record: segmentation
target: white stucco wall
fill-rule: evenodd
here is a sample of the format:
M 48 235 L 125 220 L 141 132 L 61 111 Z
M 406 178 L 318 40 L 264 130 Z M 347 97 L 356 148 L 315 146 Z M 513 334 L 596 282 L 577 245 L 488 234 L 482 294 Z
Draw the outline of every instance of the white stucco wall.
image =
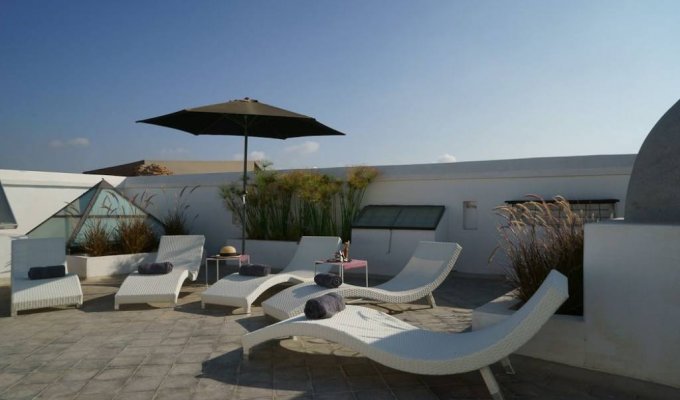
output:
M 587 224 L 585 231 L 584 272 L 584 289 L 586 336 L 586 350 L 585 367 L 673 386 L 680 388 L 680 226 L 636 224 L 618 221 L 609 223 Z
M 464 247 L 455 270 L 470 273 L 500 274 L 504 271 L 498 264 L 489 265 L 487 260 L 497 243 L 498 235 L 496 229 L 499 220 L 492 210 L 507 200 L 523 199 L 527 194 L 536 194 L 548 199 L 560 194 L 570 199 L 619 199 L 617 206 L 617 216 L 622 218 L 628 181 L 634 160 L 634 155 L 567 157 L 418 165 L 380 167 L 381 177 L 368 188 L 363 204 L 418 204 L 445 205 L 447 210 L 441 223 L 445 225 L 446 240 L 457 242 Z M 463 226 L 463 201 L 477 201 L 477 230 L 466 230 Z M 359 254 L 370 259 L 378 254 Z
M 413 165 L 379 166 L 380 176 L 367 189 L 363 204 L 412 204 L 445 205 L 446 211 L 435 235 L 435 239 L 458 242 L 464 248 L 456 267 L 458 271 L 483 274 L 500 274 L 503 269 L 497 265 L 488 265 L 487 260 L 497 242 L 496 228 L 498 221 L 492 209 L 507 200 L 523 199 L 526 194 L 537 194 L 547 198 L 560 194 L 572 199 L 614 198 L 621 200 L 617 205 L 617 216 L 622 217 L 627 186 L 635 155 L 604 156 L 567 157 Z M 224 207 L 217 190 L 222 185 L 240 181 L 240 173 L 216 173 L 208 174 L 122 178 L 118 177 L 104 177 L 128 196 L 141 195 L 156 195 L 149 209 L 155 215 L 161 217 L 170 209 L 182 188 L 200 186 L 193 193 L 184 197 L 190 206 L 186 214 L 192 219 L 192 233 L 206 235 L 206 252 L 213 254 L 229 240 L 240 237 L 240 228 L 232 224 L 232 215 Z M 16 230 L 0 231 L 0 235 L 20 235 L 28 231 L 99 181 L 103 176 L 0 170 L 0 176 L 19 225 Z M 409 251 L 388 255 L 383 247 L 364 246 L 355 238 L 351 253 L 354 258 L 366 258 L 369 262 L 369 271 L 385 275 L 395 275 L 408 259 Z M 476 230 L 466 230 L 463 226 L 463 201 L 475 201 L 477 205 Z M 400 249 L 415 247 L 415 243 L 404 243 L 422 234 L 397 234 Z M 345 168 L 318 169 L 318 172 L 339 176 L 345 176 Z M 9 260 L 0 240 L 0 268 Z
M 94 175 L 29 171 L 0 170 L 0 178 L 17 223 L 17 229 L 0 229 L 0 279 L 9 278 L 10 258 L 10 238 L 23 235 L 29 231 L 100 181 L 104 178 L 115 187 L 125 180 L 121 177 Z

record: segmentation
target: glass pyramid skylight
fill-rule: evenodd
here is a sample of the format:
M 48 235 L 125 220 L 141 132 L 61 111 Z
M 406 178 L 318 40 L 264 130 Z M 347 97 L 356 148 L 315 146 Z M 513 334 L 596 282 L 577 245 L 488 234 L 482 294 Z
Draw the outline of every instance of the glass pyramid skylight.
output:
M 83 248 L 84 237 L 87 231 L 95 224 L 101 224 L 108 232 L 114 232 L 121 219 L 143 218 L 158 237 L 164 232 L 163 224 L 157 218 L 150 214 L 127 198 L 106 181 L 102 180 L 83 194 L 37 226 L 26 235 L 33 238 L 61 237 L 65 239 L 69 253 L 81 252 Z

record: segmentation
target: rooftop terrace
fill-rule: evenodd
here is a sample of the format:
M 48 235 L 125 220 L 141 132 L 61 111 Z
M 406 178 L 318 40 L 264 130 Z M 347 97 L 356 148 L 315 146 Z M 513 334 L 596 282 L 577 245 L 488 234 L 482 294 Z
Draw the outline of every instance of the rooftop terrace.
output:
M 82 281 L 85 300 L 82 309 L 66 308 L 51 311 L 37 310 L 9 318 L 9 287 L 0 285 L 0 399 L 361 399 L 489 399 L 488 391 L 478 373 L 434 377 L 404 373 L 384 367 L 338 345 L 313 339 L 275 341 L 257 348 L 249 361 L 242 360 L 241 335 L 274 322 L 263 314 L 257 303 L 251 315 L 232 315 L 232 308 L 211 306 L 201 311 L 198 294 L 206 288 L 202 281 L 184 284 L 177 309 L 159 308 L 150 305 L 126 306 L 120 311 L 113 311 L 113 296 L 122 280 L 115 278 Z M 507 399 L 680 399 L 680 390 L 627 378 L 570 367 L 520 356 L 511 356 L 517 375 L 504 375 L 499 368 L 494 371 Z M 507 291 L 502 281 L 464 276 L 455 273 L 434 293 L 439 307 L 432 309 L 424 303 L 371 305 L 416 325 L 435 330 L 458 332 L 469 328 L 472 309 Z

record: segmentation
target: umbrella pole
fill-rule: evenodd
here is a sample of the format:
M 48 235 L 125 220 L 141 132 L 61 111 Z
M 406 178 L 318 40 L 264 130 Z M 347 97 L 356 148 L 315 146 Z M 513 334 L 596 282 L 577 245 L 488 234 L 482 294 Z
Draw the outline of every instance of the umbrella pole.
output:
M 242 201 L 243 205 L 242 210 L 242 237 L 241 254 L 246 254 L 245 244 L 246 236 L 246 213 L 247 181 L 247 169 L 248 147 L 248 125 L 247 116 L 245 116 L 244 137 L 244 153 L 243 176 L 243 184 Z

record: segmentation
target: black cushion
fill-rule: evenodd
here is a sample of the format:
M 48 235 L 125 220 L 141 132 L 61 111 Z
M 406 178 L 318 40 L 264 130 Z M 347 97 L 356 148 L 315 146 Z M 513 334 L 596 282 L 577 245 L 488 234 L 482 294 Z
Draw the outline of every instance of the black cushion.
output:
M 64 265 L 58 265 L 54 266 L 31 267 L 28 272 L 28 276 L 30 280 L 43 279 L 47 279 L 51 278 L 62 277 L 66 275 L 66 270 Z
M 173 268 L 172 263 L 168 262 L 161 262 L 159 263 L 150 263 L 142 264 L 138 266 L 138 274 L 166 274 L 171 272 Z
M 239 274 L 246 276 L 267 276 L 271 271 L 271 267 L 266 265 L 256 264 L 243 264 L 239 269 Z

